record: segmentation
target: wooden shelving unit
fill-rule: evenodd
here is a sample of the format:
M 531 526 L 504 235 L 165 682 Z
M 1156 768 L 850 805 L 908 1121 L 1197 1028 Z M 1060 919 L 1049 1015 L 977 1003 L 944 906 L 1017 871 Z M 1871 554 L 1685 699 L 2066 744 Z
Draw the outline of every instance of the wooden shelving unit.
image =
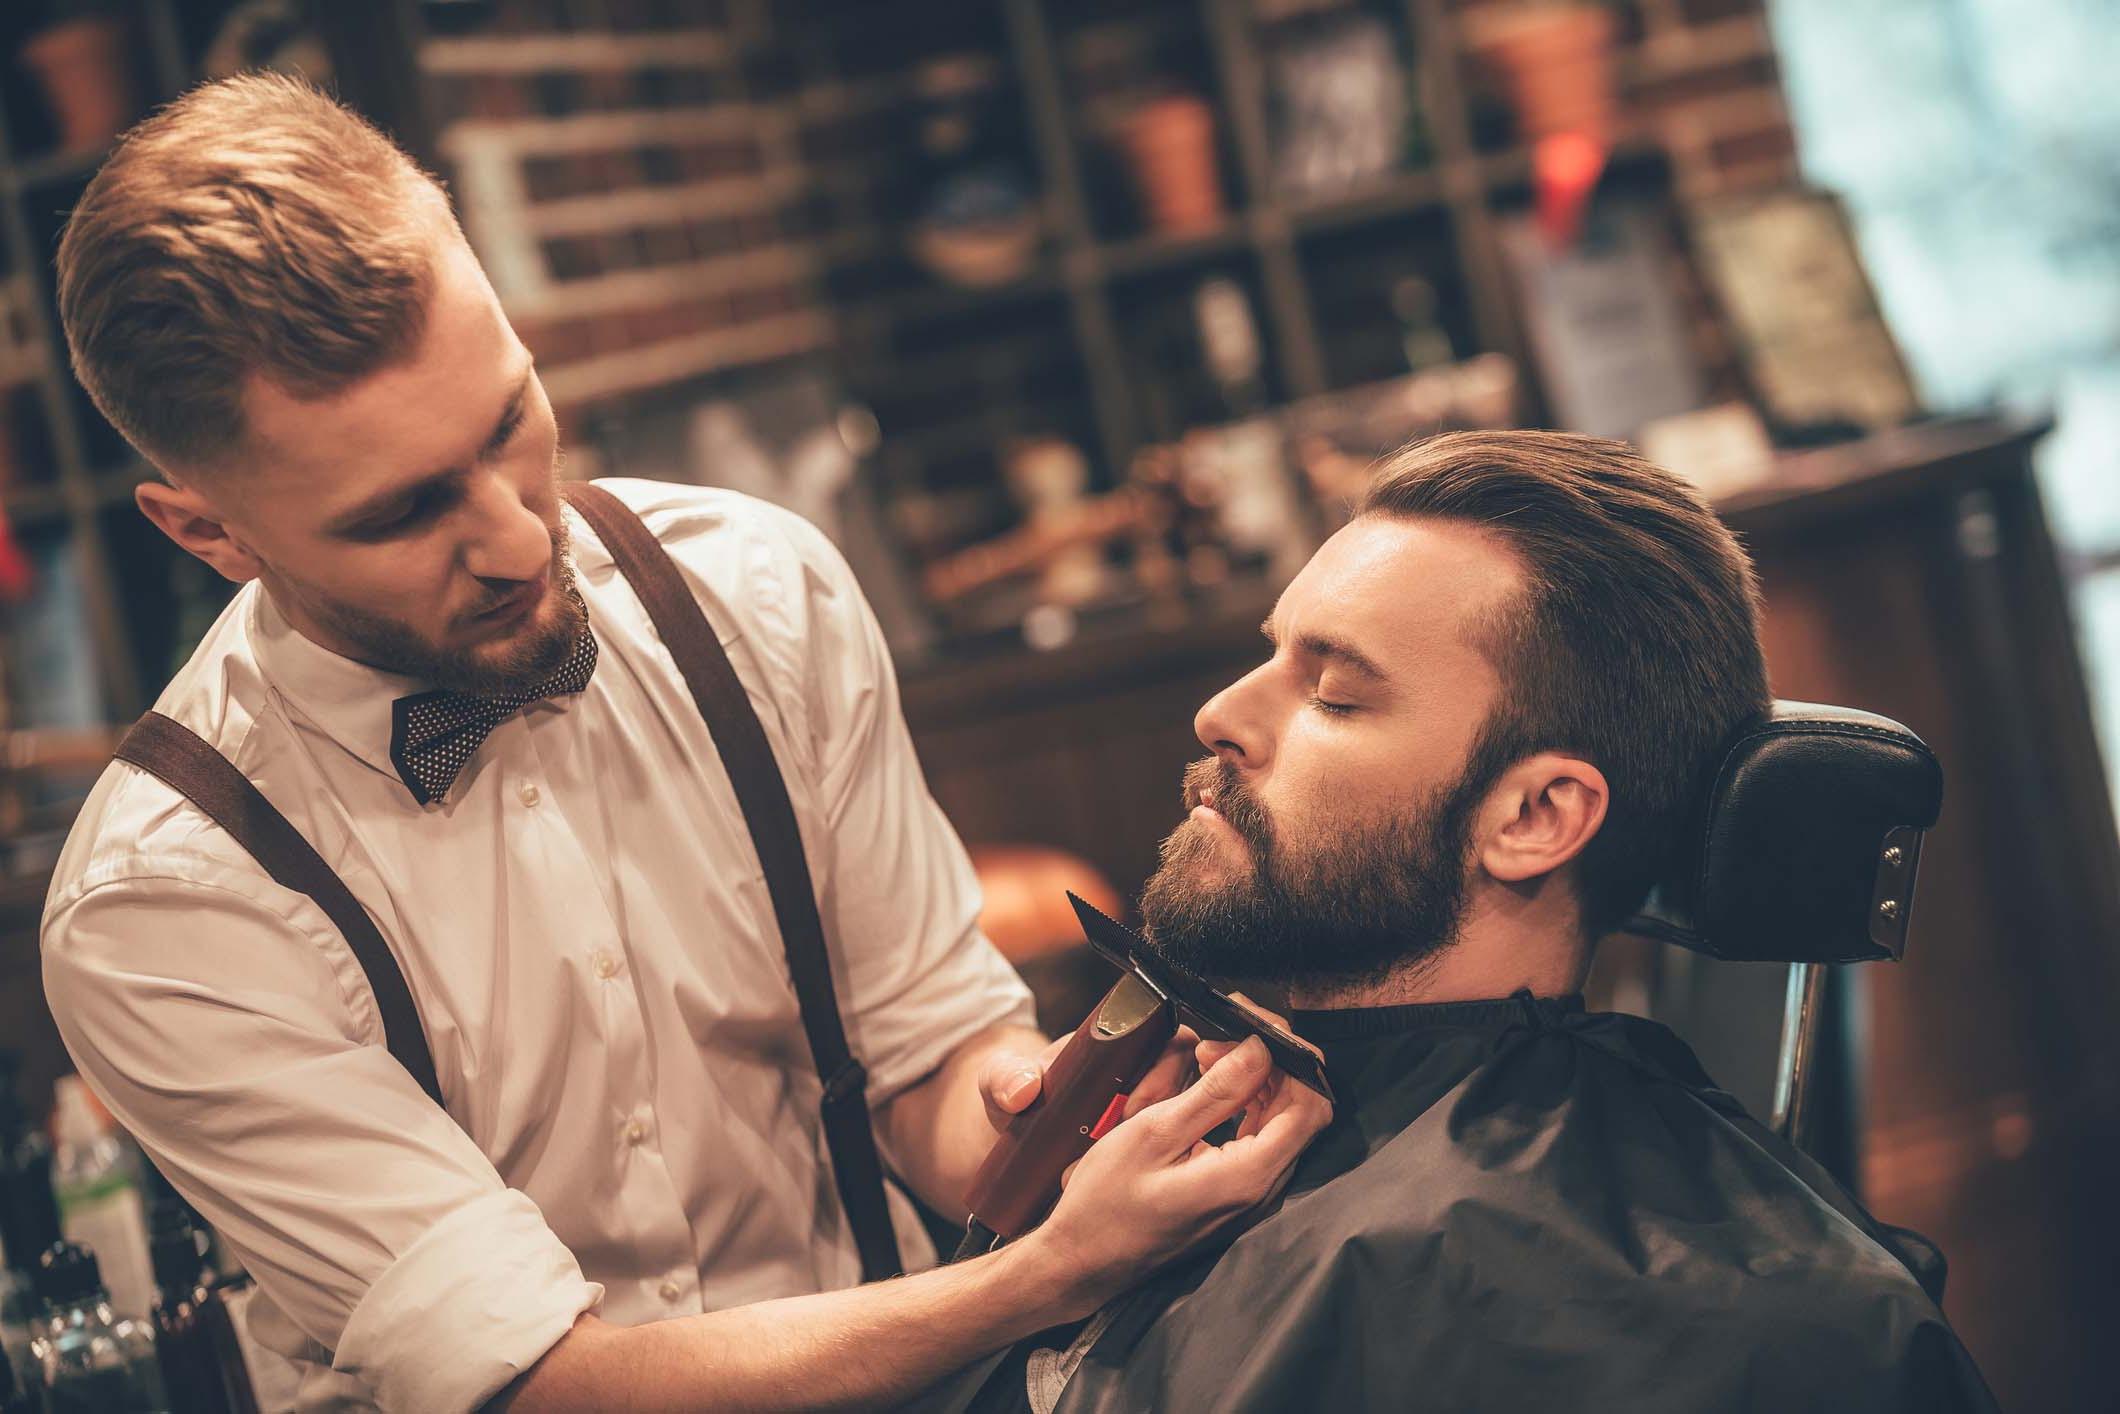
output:
M 1016 284 L 989 291 L 961 290 L 916 278 L 884 291 L 826 295 L 839 329 L 839 371 L 854 392 L 878 407 L 896 483 L 917 482 L 924 470 L 890 440 L 905 424 L 891 415 L 906 376 L 894 336 L 927 324 L 960 324 L 1016 303 L 1058 295 L 1082 400 L 1074 424 L 1108 479 L 1121 479 L 1140 448 L 1172 430 L 1152 425 L 1142 406 L 1143 350 L 1128 341 L 1131 304 L 1142 297 L 1175 302 L 1207 275 L 1236 273 L 1251 297 L 1270 363 L 1268 378 L 1277 399 L 1293 401 L 1390 374 L 1349 356 L 1355 344 L 1333 317 L 1336 306 L 1321 293 L 1338 273 L 1324 248 L 1354 242 L 1380 253 L 1404 236 L 1404 267 L 1439 287 L 1459 356 L 1501 351 L 1532 376 L 1510 277 L 1500 261 L 1497 221 L 1529 198 L 1530 154 L 1518 147 L 1483 148 L 1474 140 L 1473 95 L 1481 84 L 1458 31 L 1462 7 L 1443 0 L 1376 0 L 1361 7 L 1394 29 L 1423 150 L 1410 165 L 1331 193 L 1289 197 L 1274 190 L 1266 77 L 1271 55 L 1251 0 L 1166 0 L 1125 6 L 1060 4 L 1055 0 L 1000 0 L 1002 24 L 987 59 L 1002 87 L 1014 89 L 1044 202 L 1046 241 L 1039 263 Z M 1196 45 L 1202 93 L 1212 103 L 1225 156 L 1226 218 L 1211 229 L 1177 236 L 1114 226 L 1092 192 L 1096 142 L 1083 128 L 1071 57 L 1086 43 L 1108 44 L 1130 35 L 1141 43 Z M 1629 114 L 1613 165 L 1668 186 L 1661 137 L 1641 114 Z M 870 234 L 819 231 L 827 285 L 839 253 L 885 263 Z M 792 85 L 796 113 L 817 109 L 808 97 L 830 81 L 812 71 Z M 1748 20 L 1744 36 L 1725 21 L 1719 54 L 1763 26 Z M 771 36 L 771 43 L 802 52 L 802 36 Z M 1678 49 L 1668 42 L 1652 51 L 1667 68 Z M 962 350 L 967 368 L 981 356 L 974 338 Z M 871 91 L 876 81 L 861 77 L 843 85 Z M 925 440 L 917 425 L 906 439 L 916 447 Z
M 1011 436 L 1055 434 L 1080 442 L 1105 481 L 1121 480 L 1141 447 L 1174 434 L 1185 418 L 1152 387 L 1188 337 L 1190 293 L 1209 275 L 1235 278 L 1252 300 L 1272 398 L 1291 401 L 1395 372 L 1387 284 L 1402 273 L 1429 280 L 1458 355 L 1501 351 L 1532 375 L 1496 226 L 1529 195 L 1529 159 L 1488 121 L 1459 29 L 1468 10 L 1496 0 L 1358 0 L 1393 31 L 1421 144 L 1405 167 L 1330 194 L 1289 198 L 1274 190 L 1267 86 L 1273 51 L 1255 0 L 996 0 L 977 6 L 876 7 L 864 0 L 660 6 L 652 29 L 613 27 L 601 6 L 493 0 L 475 33 L 427 35 L 416 0 L 381 0 L 374 6 L 311 5 L 343 93 L 420 156 L 450 165 L 448 132 L 466 122 L 502 147 L 524 185 L 506 241 L 531 267 L 486 257 L 497 278 L 529 267 L 533 299 L 515 314 L 579 433 L 653 409 L 680 409 L 749 367 L 825 361 L 848 393 L 875 408 L 884 432 L 878 470 L 887 491 L 967 492 L 1004 516 L 997 451 Z M 51 239 L 102 154 L 24 152 L 0 129 L 0 281 L 20 289 L 25 344 L 40 356 L 0 365 L 44 431 L 3 504 L 24 537 L 66 535 L 105 711 L 123 721 L 152 699 L 171 661 L 170 556 L 124 507 L 144 469 L 103 424 L 70 378 L 51 305 Z M 1681 187 L 1715 176 L 1718 145 L 1743 145 L 1745 170 L 1773 179 L 1779 114 L 1766 21 L 1747 0 L 1700 19 L 1664 0 L 1619 0 L 1627 130 L 1617 165 Z M 1014 131 L 1044 219 L 1041 252 L 1021 278 L 998 289 L 959 289 L 921 271 L 908 254 L 910 129 L 922 66 L 945 56 L 966 66 Z M 1084 55 L 1131 47 L 1172 65 L 1214 107 L 1227 216 L 1207 230 L 1175 237 L 1115 215 L 1110 158 L 1092 127 Z M 193 78 L 192 55 L 222 0 L 129 0 L 142 42 L 143 101 L 164 100 Z M 693 170 L 670 145 L 726 141 L 733 132 L 758 143 L 757 170 Z M 644 246 L 649 254 L 552 279 L 553 242 Z M 769 223 L 756 240 L 685 253 L 686 230 L 734 218 Z M 539 189 L 539 162 L 623 177 Z M 710 307 L 754 297 L 762 280 L 775 299 L 718 315 Z M 513 85 L 498 107 L 466 106 Z
M 0 104 L 0 292 L 21 335 L 22 357 L 11 360 L 0 350 L 0 394 L 27 426 L 10 428 L 18 445 L 12 482 L 0 491 L 0 504 L 17 539 L 46 549 L 64 542 L 56 562 L 79 597 L 85 641 L 78 646 L 92 667 L 100 710 L 110 722 L 128 721 L 161 691 L 176 645 L 180 584 L 209 596 L 233 590 L 192 564 L 131 508 L 134 486 L 154 472 L 100 416 L 72 376 L 57 315 L 53 257 L 66 214 L 107 154 L 106 149 L 53 150 L 9 120 L 33 105 L 27 83 Z M 232 0 L 124 0 L 109 11 L 128 25 L 135 95 L 141 114 L 173 97 L 197 79 L 198 55 Z M 25 686 L 19 616 L 0 607 L 0 642 L 11 690 Z M 375 67 L 341 62 L 341 89 L 371 87 Z M 23 37 L 20 17 L 0 18 L 0 49 L 9 49 Z M 392 0 L 393 12 L 401 21 L 411 0 Z M 14 720 L 5 725 L 85 725 Z
M 562 390 L 563 427 L 617 463 L 630 456 L 635 422 L 677 418 L 780 364 L 830 370 L 844 393 L 874 408 L 884 434 L 875 469 L 885 497 L 937 495 L 950 501 L 949 520 L 998 527 L 1013 511 L 999 472 L 1012 438 L 1058 436 L 1083 446 L 1104 482 L 1123 480 L 1137 452 L 1198 420 L 1197 387 L 1158 386 L 1180 358 L 1195 360 L 1188 300 L 1203 278 L 1234 278 L 1246 293 L 1266 352 L 1268 396 L 1287 402 L 1402 372 L 1389 291 L 1406 275 L 1428 280 L 1458 356 L 1500 351 L 1526 369 L 1533 418 L 1541 406 L 1497 232 L 1503 217 L 1530 202 L 1530 163 L 1464 44 L 1467 16 L 1504 0 L 1342 0 L 1389 27 L 1416 133 L 1400 168 L 1334 192 L 1292 197 L 1276 190 L 1270 78 L 1286 35 L 1267 0 L 1020 0 L 879 7 L 862 0 L 613 8 L 607 33 L 591 7 L 494 0 L 447 34 L 417 43 L 427 126 L 440 133 L 472 235 L 524 337 Z M 1614 166 L 1634 186 L 1717 190 L 1722 147 L 1741 144 L 1753 180 L 1780 181 L 1791 167 L 1767 27 L 1756 0 L 1609 0 L 1619 17 L 1623 131 Z M 763 314 L 717 310 L 712 292 L 677 297 L 661 312 L 613 306 L 590 319 L 547 317 L 547 301 L 566 285 L 681 261 L 687 230 L 667 228 L 695 181 L 670 114 L 718 115 L 716 132 L 751 134 L 754 162 L 705 182 L 766 225 L 745 247 L 786 253 L 773 294 L 823 322 L 789 324 L 786 338 L 739 337 Z M 939 82 L 1034 191 L 1041 246 L 1019 277 L 999 287 L 961 288 L 924 269 L 910 247 L 930 187 L 918 133 Z M 1149 229 L 1130 202 L 1102 121 L 1144 80 L 1171 79 L 1211 105 L 1226 216 L 1206 229 L 1175 236 Z M 563 157 L 540 154 L 548 129 L 584 135 Z M 564 369 L 594 356 L 610 376 L 570 381 Z M 610 345 L 630 342 L 643 353 L 612 364 Z M 670 327 L 679 305 L 701 313 L 690 327 Z
M 93 659 L 107 711 L 118 718 L 135 715 L 155 687 L 141 682 L 138 647 L 122 606 L 115 548 L 106 532 L 106 512 L 129 502 L 133 485 L 148 471 L 128 450 L 98 455 L 116 442 L 71 377 L 55 312 L 50 240 L 44 239 L 104 158 L 102 150 L 19 155 L 5 112 L 0 110 L 0 257 L 28 344 L 42 353 L 26 371 L 49 460 L 36 469 L 44 475 L 9 486 L 0 500 L 18 536 L 65 535 L 81 589 Z M 173 0 L 139 0 L 131 12 L 142 51 L 139 67 L 151 101 L 160 102 L 179 90 L 186 78 Z

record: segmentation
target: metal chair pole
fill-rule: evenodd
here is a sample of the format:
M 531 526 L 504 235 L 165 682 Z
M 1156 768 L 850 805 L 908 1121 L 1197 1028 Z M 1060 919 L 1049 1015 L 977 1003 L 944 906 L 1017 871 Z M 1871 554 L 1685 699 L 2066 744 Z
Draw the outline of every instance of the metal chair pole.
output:
M 1771 1128 L 1798 1148 L 1803 1148 L 1808 1117 L 1807 1102 L 1816 1037 L 1822 1006 L 1826 969 L 1822 964 L 1798 963 L 1789 968 Z

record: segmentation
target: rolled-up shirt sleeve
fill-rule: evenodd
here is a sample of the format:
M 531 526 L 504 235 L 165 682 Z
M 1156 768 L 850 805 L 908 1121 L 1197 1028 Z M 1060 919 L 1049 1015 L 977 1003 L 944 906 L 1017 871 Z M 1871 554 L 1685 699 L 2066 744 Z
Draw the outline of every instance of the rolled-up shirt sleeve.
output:
M 76 1065 L 167 1176 L 228 1242 L 274 1305 L 386 1410 L 449 1411 L 475 1408 L 542 1356 L 601 1295 L 525 1194 L 506 1188 L 485 1155 L 384 1049 L 372 998 L 347 947 L 311 902 L 234 863 L 183 862 L 181 878 L 136 858 L 78 880 L 49 902 L 41 935 L 49 1005 Z

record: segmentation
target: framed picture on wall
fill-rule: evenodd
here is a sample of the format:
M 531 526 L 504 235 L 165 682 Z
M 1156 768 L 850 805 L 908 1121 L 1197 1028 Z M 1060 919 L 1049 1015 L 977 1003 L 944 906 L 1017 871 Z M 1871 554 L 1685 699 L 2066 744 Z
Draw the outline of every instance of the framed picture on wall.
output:
M 1619 198 L 1592 205 L 1580 239 L 1564 247 L 1551 243 L 1529 213 L 1500 221 L 1499 244 L 1516 278 L 1529 342 L 1549 406 L 1559 426 L 1598 436 L 1630 439 L 1648 422 L 1701 407 L 1706 393 L 1673 276 L 1677 257 L 1666 231 L 1667 217 L 1652 205 Z
M 1691 242 L 1702 277 L 1721 309 L 1744 373 L 1769 420 L 1782 429 L 1852 426 L 1867 431 L 1902 424 L 1921 410 L 1910 374 L 1883 318 L 1840 199 L 1828 192 L 1806 187 L 1713 199 L 1694 205 L 1687 215 Z

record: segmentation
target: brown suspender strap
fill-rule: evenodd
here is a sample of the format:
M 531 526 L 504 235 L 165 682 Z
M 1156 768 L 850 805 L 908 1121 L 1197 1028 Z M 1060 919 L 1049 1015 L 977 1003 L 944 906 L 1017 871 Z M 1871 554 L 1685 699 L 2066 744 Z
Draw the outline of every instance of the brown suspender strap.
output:
M 379 930 L 360 903 L 316 851 L 252 783 L 212 746 L 179 722 L 150 710 L 129 730 L 114 754 L 173 787 L 228 833 L 283 887 L 308 895 L 340 930 L 366 975 L 378 1009 L 389 1051 L 438 1105 L 443 1103 L 437 1074 L 408 984 Z
M 567 501 L 590 523 L 639 598 L 692 694 L 735 790 L 764 872 L 814 1065 L 823 1081 L 822 1122 L 837 1187 L 860 1253 L 865 1280 L 874 1281 L 901 1273 L 866 1096 L 866 1071 L 850 1052 L 839 1013 L 825 940 L 794 810 L 762 726 L 715 633 L 673 561 L 636 514 L 615 496 L 590 482 L 567 485 Z

